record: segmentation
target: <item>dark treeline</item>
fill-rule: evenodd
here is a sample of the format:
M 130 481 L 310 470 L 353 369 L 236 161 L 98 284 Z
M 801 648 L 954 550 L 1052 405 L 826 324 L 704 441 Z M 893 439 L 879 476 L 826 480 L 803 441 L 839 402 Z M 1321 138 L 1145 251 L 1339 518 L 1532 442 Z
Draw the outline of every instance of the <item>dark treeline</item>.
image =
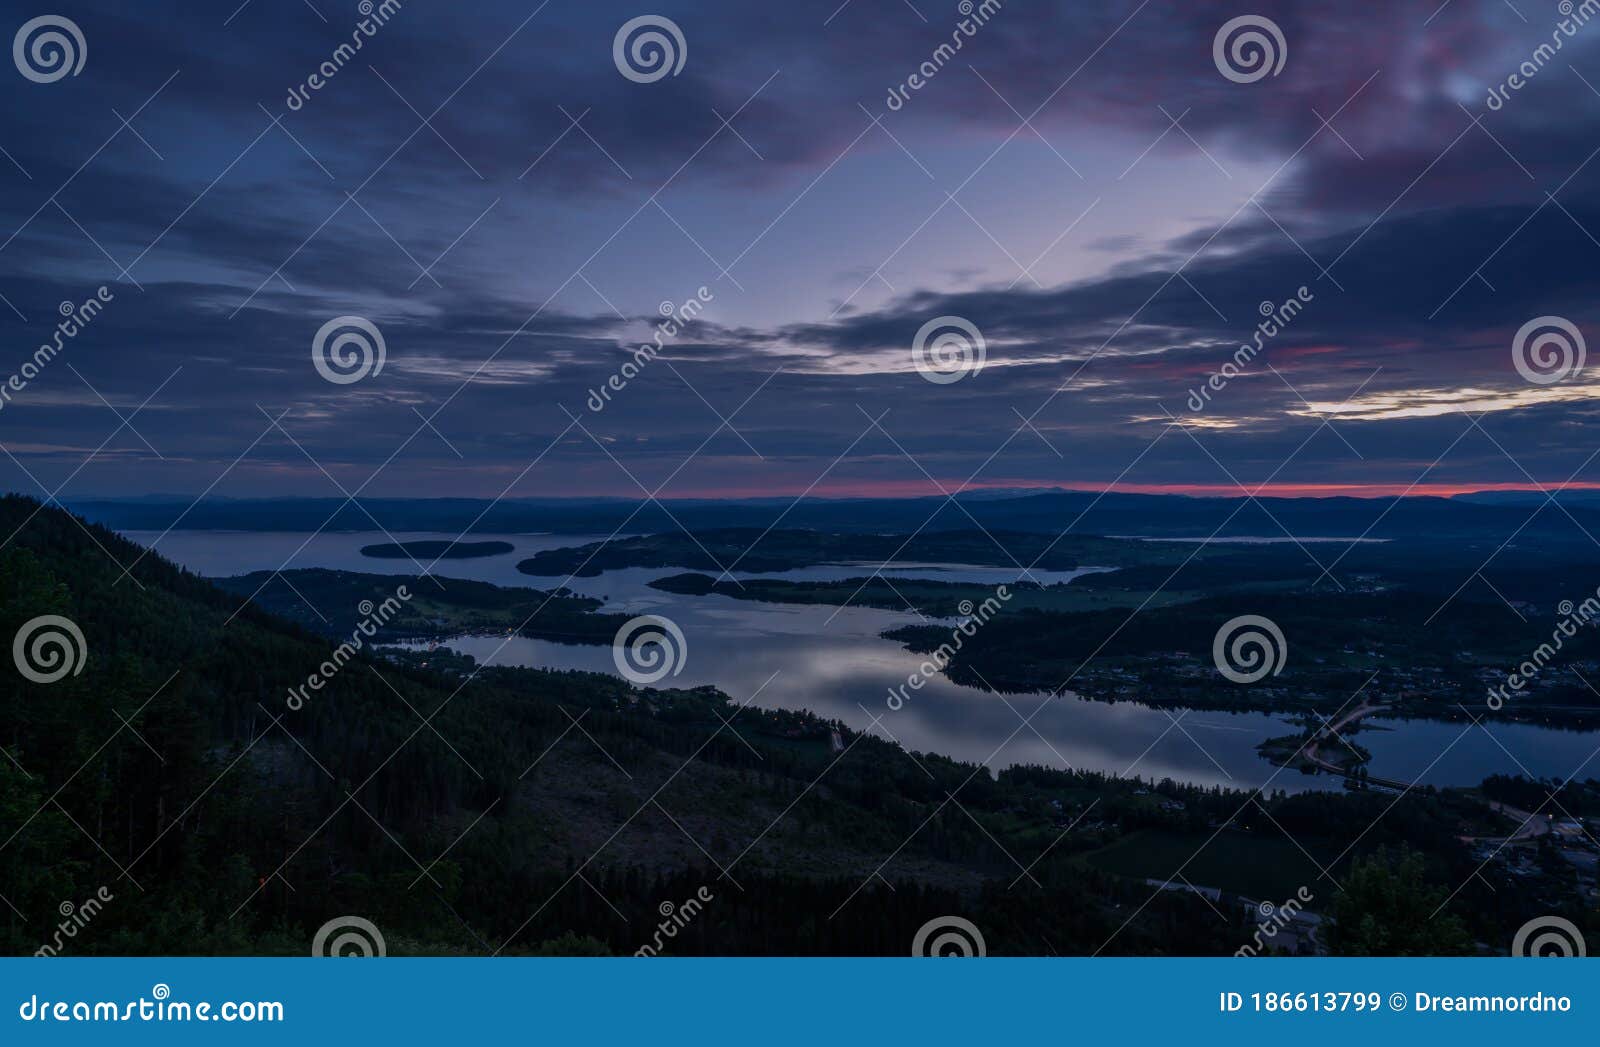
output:
M 1360 690 L 1389 700 L 1393 715 L 1461 719 L 1461 705 L 1483 709 L 1482 666 L 1499 670 L 1498 683 L 1552 640 L 1552 618 L 1522 620 L 1496 596 L 1487 601 L 1460 596 L 1446 604 L 1437 594 L 1397 589 L 1372 592 L 1256 591 L 1208 595 L 1174 606 L 1066 612 L 1024 609 L 1005 612 L 962 640 L 945 672 L 967 686 L 1011 692 L 1055 691 L 1071 678 L 1070 689 L 1095 698 L 1115 697 L 1095 674 L 1100 669 L 1126 670 L 1140 683 L 1130 699 L 1165 705 L 1274 711 L 1318 707 L 1331 712 Z M 1590 623 L 1561 638 L 1560 661 L 1541 676 L 1538 688 L 1508 700 L 1503 717 L 1591 730 L 1600 720 L 1600 695 L 1560 669 L 1568 663 L 1600 659 L 1600 629 Z M 1288 651 L 1280 672 L 1257 686 L 1234 685 L 1211 675 L 1214 638 L 1222 624 L 1242 615 L 1265 615 L 1281 629 Z M 883 635 L 929 655 L 952 640 L 948 625 L 903 625 Z M 1117 578 L 1121 571 L 1078 579 L 1073 584 Z

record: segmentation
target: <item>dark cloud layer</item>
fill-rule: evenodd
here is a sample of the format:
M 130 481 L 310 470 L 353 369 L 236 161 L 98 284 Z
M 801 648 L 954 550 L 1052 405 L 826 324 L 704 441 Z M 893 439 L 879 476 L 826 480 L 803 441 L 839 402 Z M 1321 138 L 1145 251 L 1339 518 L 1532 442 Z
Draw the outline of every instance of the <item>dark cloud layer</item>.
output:
M 793 493 L 1122 482 L 1136 484 L 1503 482 L 1595 480 L 1590 379 L 1529 383 L 1512 364 L 1512 339 L 1528 319 L 1553 314 L 1593 333 L 1600 240 L 1600 26 L 1580 25 L 1498 109 L 1484 100 L 1560 29 L 1558 12 L 1498 2 L 1261 4 L 1289 45 L 1281 75 L 1238 85 L 1214 66 L 1212 36 L 1238 9 L 1212 2 L 1004 3 L 901 109 L 886 108 L 888 90 L 926 63 L 961 20 L 953 5 L 675 3 L 651 8 L 680 25 L 689 48 L 682 74 L 641 85 L 613 66 L 612 34 L 639 11 L 622 4 L 405 2 L 324 87 L 291 110 L 287 93 L 329 58 L 361 17 L 353 5 L 250 2 L 236 12 L 172 3 L 67 5 L 90 45 L 82 74 L 45 85 L 4 70 L 0 136 L 0 319 L 10 376 L 54 333 L 58 304 L 112 291 L 107 309 L 0 409 L 7 486 L 76 496 L 150 491 L 331 494 L 366 483 L 372 493 L 493 495 Z M 331 316 L 365 315 L 383 330 L 388 358 L 380 376 L 331 385 L 312 368 L 312 337 Z M 914 370 L 910 344 L 924 322 L 962 316 L 984 333 L 986 368 L 953 385 L 927 382 Z M 682 305 L 704 287 L 710 303 L 596 411 L 587 406 L 662 319 L 656 304 Z M 1282 304 L 1304 287 L 1309 301 L 1199 412 L 1187 400 L 1256 333 L 1262 303 Z M 1059 233 L 1073 215 L 1093 213 L 1080 233 Z

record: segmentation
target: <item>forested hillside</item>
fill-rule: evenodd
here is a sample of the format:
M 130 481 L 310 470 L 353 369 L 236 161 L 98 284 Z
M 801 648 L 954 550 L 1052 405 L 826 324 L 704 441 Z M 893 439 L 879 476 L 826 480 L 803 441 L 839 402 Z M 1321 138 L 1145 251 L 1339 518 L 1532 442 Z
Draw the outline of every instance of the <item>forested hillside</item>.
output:
M 353 913 L 380 926 L 392 952 L 631 952 L 650 942 L 665 906 L 704 892 L 713 897 L 663 950 L 676 953 L 905 953 L 920 924 L 953 913 L 979 924 L 993 953 L 1232 953 L 1248 936 L 1248 920 L 1184 892 L 1160 892 L 1085 855 L 1143 833 L 1260 842 L 1287 856 L 1280 883 L 1313 882 L 1320 873 L 1291 854 L 1288 840 L 1348 839 L 1372 823 L 1354 856 L 1404 842 L 1426 853 L 1430 878 L 1452 885 L 1472 869 L 1453 834 L 1482 807 L 1467 797 L 1418 791 L 1400 801 L 1372 794 L 1277 797 L 1256 805 L 1240 794 L 1037 768 L 989 770 L 917 753 L 806 715 L 737 707 L 715 691 L 640 691 L 611 676 L 472 667 L 463 658 L 359 654 L 297 710 L 285 698 L 331 657 L 332 641 L 265 612 L 105 530 L 18 496 L 0 502 L 0 636 L 10 638 L 40 614 L 67 616 L 84 634 L 83 670 L 51 684 L 28 682 L 8 663 L 0 681 L 0 949 L 30 953 L 51 938 L 64 906 L 105 888 L 113 899 L 63 947 L 63 953 L 306 953 L 316 927 Z M 1476 885 L 1460 892 L 1451 908 L 1472 913 Z

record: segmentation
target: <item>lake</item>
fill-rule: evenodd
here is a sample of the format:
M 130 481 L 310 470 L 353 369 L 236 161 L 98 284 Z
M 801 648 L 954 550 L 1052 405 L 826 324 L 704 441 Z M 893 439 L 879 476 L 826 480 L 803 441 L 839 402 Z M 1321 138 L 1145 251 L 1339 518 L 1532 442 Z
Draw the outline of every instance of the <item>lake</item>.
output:
M 1264 714 L 1165 710 L 1045 695 L 996 695 L 934 677 L 896 711 L 885 700 L 924 660 L 879 633 L 925 620 L 912 612 L 761 603 L 717 595 L 683 596 L 650 589 L 647 582 L 683 569 L 629 568 L 568 581 L 567 588 L 604 600 L 609 611 L 668 616 L 685 634 L 687 653 L 680 675 L 662 683 L 685 687 L 713 684 L 737 702 L 773 708 L 804 709 L 890 738 L 909 749 L 986 763 L 992 770 L 1028 763 L 1230 787 L 1337 788 L 1331 779 L 1278 770 L 1256 754 L 1258 742 L 1297 730 L 1283 717 Z M 1516 723 L 1489 725 L 1489 729 L 1439 722 L 1367 720 L 1358 742 L 1373 753 L 1372 775 L 1435 785 L 1474 785 L 1490 773 L 1527 773 L 1565 778 L 1593 754 L 1600 737 Z M 320 567 L 381 574 L 414 572 L 409 561 L 364 558 L 360 547 L 392 540 L 382 532 L 304 533 L 218 531 L 128 532 L 124 534 L 188 569 L 212 577 L 275 569 Z M 446 645 L 487 663 L 616 673 L 611 647 L 563 644 L 517 636 L 460 636 Z M 515 563 L 537 551 L 602 541 L 609 535 L 473 534 L 472 540 L 506 540 L 515 551 L 498 556 L 437 562 L 435 575 L 538 588 L 551 588 L 563 580 L 517 573 Z M 886 576 L 1000 584 L 1017 580 L 1017 570 L 949 564 L 902 564 L 882 573 Z M 735 571 L 735 576 L 811 581 L 865 576 L 872 568 L 840 564 L 761 574 Z M 1063 582 L 1093 569 L 1031 572 L 1041 584 Z M 396 532 L 395 541 L 453 540 L 457 534 Z M 1599 758 L 1588 765 L 1585 776 L 1600 776 Z

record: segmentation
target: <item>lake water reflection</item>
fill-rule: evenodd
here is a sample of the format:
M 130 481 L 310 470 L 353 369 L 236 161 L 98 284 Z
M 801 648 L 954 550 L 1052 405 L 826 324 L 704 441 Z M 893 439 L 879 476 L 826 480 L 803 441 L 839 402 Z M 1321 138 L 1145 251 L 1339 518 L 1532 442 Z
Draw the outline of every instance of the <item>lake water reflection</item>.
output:
M 1255 753 L 1260 740 L 1294 730 L 1283 718 L 1262 714 L 1164 710 L 1043 695 L 994 695 L 935 677 L 898 711 L 885 704 L 890 688 L 904 683 L 923 659 L 880 637 L 883 630 L 922 620 L 910 612 L 760 603 L 716 595 L 684 596 L 652 590 L 646 583 L 682 569 L 619 569 L 567 582 L 568 588 L 603 599 L 614 612 L 665 614 L 682 628 L 689 652 L 675 686 L 714 685 L 738 701 L 773 708 L 807 709 L 864 730 L 873 723 L 905 747 L 988 763 L 993 770 L 1022 762 L 1235 787 L 1332 788 L 1331 781 L 1276 769 Z M 1518 725 L 1492 725 L 1493 735 L 1456 723 L 1377 721 L 1359 739 L 1374 755 L 1372 774 L 1435 785 L 1475 784 L 1489 773 L 1518 773 L 1518 760 L 1534 775 L 1566 777 L 1594 752 L 1600 736 Z M 306 534 L 275 532 L 129 531 L 127 537 L 146 546 L 159 538 L 158 553 L 204 576 L 222 576 L 260 570 L 319 567 L 388 574 L 414 570 L 408 560 L 377 560 L 360 555 L 361 546 L 390 540 L 379 532 Z M 616 673 L 610 647 L 563 644 L 517 636 L 461 636 L 447 644 L 487 663 Z M 521 575 L 514 564 L 536 551 L 600 541 L 605 535 L 484 535 L 472 539 L 509 541 L 516 551 L 501 556 L 438 562 L 436 575 L 547 589 L 563 580 Z M 1015 580 L 1015 569 L 908 563 L 888 575 L 998 584 Z M 758 575 L 767 578 L 818 580 L 864 576 L 871 567 L 831 565 Z M 395 533 L 399 541 L 450 540 L 457 534 Z M 1044 583 L 1067 581 L 1083 572 L 1033 572 Z M 1600 757 L 1584 775 L 1600 776 Z

